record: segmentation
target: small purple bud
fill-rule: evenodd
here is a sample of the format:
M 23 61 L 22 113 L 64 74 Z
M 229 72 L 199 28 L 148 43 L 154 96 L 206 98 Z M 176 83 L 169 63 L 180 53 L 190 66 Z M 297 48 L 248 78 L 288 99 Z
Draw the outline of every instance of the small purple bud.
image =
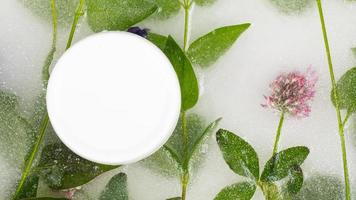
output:
M 126 31 L 137 35 L 138 35 L 145 38 L 148 36 L 149 29 L 143 28 L 145 29 L 141 29 L 140 27 L 131 27 Z

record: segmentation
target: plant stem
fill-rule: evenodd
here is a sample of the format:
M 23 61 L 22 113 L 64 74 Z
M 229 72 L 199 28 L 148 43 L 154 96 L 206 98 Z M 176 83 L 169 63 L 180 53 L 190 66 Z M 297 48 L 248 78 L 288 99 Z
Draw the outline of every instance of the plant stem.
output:
M 21 178 L 17 186 L 13 199 L 16 199 L 22 190 L 22 189 L 27 178 L 31 171 L 32 166 L 34 161 L 35 160 L 40 148 L 41 143 L 42 144 L 49 122 L 49 117 L 47 111 L 46 111 L 42 120 L 40 126 L 39 130 L 37 134 L 37 138 L 34 145 L 32 149 L 29 157 L 25 163 L 25 166 L 21 176 Z M 67 49 L 71 46 L 74 35 L 78 22 L 79 16 L 82 16 L 77 13 L 82 13 L 84 4 L 84 0 L 81 0 L 76 11 L 76 12 L 72 25 L 71 31 L 68 40 L 66 48 Z M 52 52 L 54 48 L 55 50 L 55 45 L 57 38 L 57 13 L 55 4 L 55 0 L 51 0 L 51 10 L 53 22 L 53 31 L 52 48 Z M 45 67 L 50 67 L 46 65 L 45 65 Z M 43 69 L 44 72 L 47 69 Z
M 346 146 L 345 142 L 344 127 L 340 126 L 339 127 L 339 132 L 341 145 L 342 153 L 343 168 L 344 172 L 345 191 L 346 200 L 351 200 L 351 194 L 350 190 L 349 175 L 348 169 L 347 154 Z
M 66 47 L 66 49 L 70 48 L 77 26 L 80 16 L 84 15 L 83 14 L 83 10 L 85 2 L 85 0 L 80 0 L 78 7 L 76 9 L 74 17 L 72 24 L 70 33 L 68 39 Z
M 50 76 L 49 69 L 52 63 L 54 55 L 56 51 L 57 35 L 57 13 L 56 8 L 55 1 L 51 0 L 51 4 L 52 22 L 53 26 L 52 37 L 52 44 L 51 49 L 47 56 L 43 67 L 42 68 L 42 75 L 43 87 L 46 88 L 48 83 L 49 77 Z
M 190 0 L 184 0 L 183 6 L 184 10 L 184 42 L 183 47 L 184 51 L 187 51 L 188 47 L 189 33 L 190 17 L 190 10 L 192 3 L 191 4 Z
M 279 139 L 280 141 L 281 130 L 283 125 L 285 113 L 284 110 L 281 114 L 277 130 L 276 134 L 275 143 L 274 141 L 274 146 L 272 154 L 273 157 L 277 152 L 278 150 Z
M 340 108 L 339 103 L 339 97 L 336 84 L 332 61 L 328 39 L 325 22 L 322 6 L 322 4 L 321 0 L 315 0 L 317 1 L 318 9 L 319 12 L 323 35 L 325 48 L 326 48 L 326 53 L 328 61 L 329 70 L 332 86 L 333 95 L 335 100 L 335 104 L 338 123 L 338 129 L 340 138 L 342 153 L 343 167 L 344 171 L 345 193 L 346 200 L 351 200 L 350 191 L 349 176 L 347 160 L 347 156 L 345 140 L 344 131 L 344 124 L 342 120 Z
M 188 140 L 187 125 L 186 112 L 184 111 L 183 110 L 181 114 L 182 126 L 182 135 L 184 147 L 184 153 L 187 153 Z
M 266 183 L 258 181 L 257 184 L 261 189 L 265 198 L 265 200 L 282 200 L 280 193 L 277 186 L 273 183 Z
M 187 186 L 189 181 L 189 174 L 188 170 L 189 160 L 187 159 L 188 157 L 188 140 L 187 123 L 186 112 L 184 111 L 183 110 L 181 114 L 182 128 L 182 135 L 184 150 L 185 160 L 184 158 L 182 167 L 183 168 L 181 177 L 182 195 L 181 194 L 182 200 L 184 200 L 186 199 Z
M 13 199 L 17 199 L 18 196 L 22 190 L 22 189 L 27 178 L 30 173 L 33 162 L 39 150 L 39 148 L 43 140 L 47 126 L 49 122 L 49 118 L 47 112 L 44 118 L 43 118 L 39 132 L 38 137 L 31 153 L 25 164 L 25 166 L 22 176 L 15 192 L 14 197 Z
M 182 192 L 181 196 L 182 200 L 185 200 L 186 199 L 187 187 L 189 180 L 189 174 L 187 170 L 184 170 L 183 174 L 181 178 Z
M 18 184 L 14 194 L 13 199 L 17 199 L 22 189 L 27 178 L 30 173 L 32 165 L 37 154 L 39 150 L 39 147 L 43 140 L 45 132 L 49 122 L 49 118 L 47 112 L 46 112 L 41 122 L 41 125 L 37 135 L 38 135 L 37 139 L 35 142 L 31 152 L 29 156 L 26 160 L 24 169 L 22 173 L 21 178 Z M 51 62 L 52 62 L 50 58 L 53 58 L 53 55 L 55 51 L 55 49 L 57 38 L 57 13 L 56 9 L 55 0 L 51 0 L 50 4 L 51 4 L 52 23 L 53 25 L 52 41 L 52 45 L 51 50 L 48 55 L 45 62 L 42 73 L 42 77 L 44 86 L 46 88 L 49 75 L 48 69 Z
M 187 126 L 186 111 L 182 111 L 181 113 L 182 127 L 182 135 L 184 147 L 184 154 L 186 158 L 183 162 L 183 171 L 181 177 L 182 194 L 181 195 L 182 200 L 186 200 L 187 187 L 189 182 L 189 171 L 188 167 L 189 163 L 188 156 L 188 137 Z M 184 16 L 184 41 L 183 48 L 184 52 L 186 52 L 188 48 L 189 28 L 189 20 L 190 20 L 189 16 L 190 14 L 191 0 L 183 0 L 182 7 L 183 5 L 185 15 Z

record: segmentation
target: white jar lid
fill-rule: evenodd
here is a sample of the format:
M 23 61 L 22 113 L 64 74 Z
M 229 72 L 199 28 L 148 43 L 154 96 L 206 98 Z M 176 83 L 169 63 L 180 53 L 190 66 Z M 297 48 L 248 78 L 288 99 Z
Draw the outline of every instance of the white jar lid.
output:
M 48 84 L 47 97 L 47 108 L 51 123 L 58 136 L 66 146 L 81 157 L 98 163 L 115 165 L 132 163 L 148 157 L 162 146 L 170 137 L 177 123 L 179 117 L 181 101 L 179 82 L 173 67 L 167 57 L 156 46 L 140 36 L 125 32 L 103 32 L 88 37 L 77 43 L 68 50 L 64 54 L 58 61 L 53 70 Z

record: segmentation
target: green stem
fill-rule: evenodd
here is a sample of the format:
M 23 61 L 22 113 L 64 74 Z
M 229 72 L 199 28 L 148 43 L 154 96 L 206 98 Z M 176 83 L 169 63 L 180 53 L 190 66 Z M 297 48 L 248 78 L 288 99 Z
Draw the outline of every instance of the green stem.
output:
M 281 130 L 283 125 L 285 113 L 284 110 L 281 114 L 278 126 L 276 133 L 276 137 L 275 139 L 274 146 L 272 154 L 273 157 L 277 152 L 278 150 L 278 146 L 281 134 Z
M 184 0 L 183 4 L 184 12 L 184 42 L 183 47 L 184 51 L 187 51 L 188 47 L 189 33 L 190 16 L 190 10 L 192 3 L 191 4 L 190 0 Z
M 46 112 L 46 114 L 42 121 L 40 129 L 38 135 L 39 135 L 36 141 L 32 151 L 28 159 L 25 164 L 25 167 L 18 185 L 14 195 L 14 199 L 17 199 L 22 189 L 27 178 L 30 173 L 33 162 L 34 161 L 39 150 L 39 148 L 43 140 L 49 120 L 48 114 Z
M 184 158 L 183 162 L 183 166 L 182 164 L 183 171 L 181 176 L 182 196 L 181 194 L 182 200 L 184 200 L 186 199 L 187 186 L 189 181 L 189 179 L 188 164 L 189 160 Z M 183 110 L 181 114 L 182 128 L 182 137 L 183 141 L 184 151 L 185 158 L 189 157 L 188 156 L 188 140 L 187 123 L 186 112 L 184 111 Z
M 181 178 L 182 192 L 181 196 L 182 200 L 186 200 L 187 187 L 189 180 L 189 174 L 185 169 Z
M 344 127 L 340 126 L 339 126 L 340 144 L 341 142 L 342 155 L 343 167 L 344 173 L 345 191 L 346 200 L 351 200 L 351 192 L 349 180 L 348 163 L 347 158 L 347 154 L 345 138 L 344 131 Z
M 184 16 L 184 39 L 183 50 L 186 52 L 188 48 L 189 28 L 190 12 L 190 8 L 192 3 L 191 0 L 184 0 L 182 4 L 184 11 L 185 15 Z M 186 199 L 187 188 L 189 181 L 189 170 L 188 172 L 189 159 L 184 159 L 182 176 L 181 177 L 182 194 L 181 195 L 182 200 Z M 188 158 L 188 137 L 187 126 L 186 111 L 182 111 L 181 115 L 182 125 L 182 135 L 184 147 L 184 154 L 186 158 Z
M 181 114 L 182 126 L 182 135 L 184 147 L 184 152 L 187 153 L 186 150 L 187 152 L 188 140 L 187 125 L 186 112 L 184 111 L 183 110 Z
M 42 144 L 49 122 L 49 117 L 47 111 L 46 111 L 42 120 L 40 126 L 39 130 L 37 134 L 37 138 L 31 152 L 29 157 L 25 163 L 25 166 L 21 176 L 21 178 L 17 186 L 13 199 L 16 199 L 22 190 L 23 187 L 25 182 L 31 171 L 32 166 L 34 161 L 35 160 L 40 148 L 41 143 Z M 77 26 L 78 20 L 81 15 L 77 14 L 83 12 L 82 10 L 84 6 L 84 0 L 81 0 L 76 11 L 76 12 L 72 25 L 71 31 L 68 40 L 66 49 L 67 49 L 71 46 L 75 31 Z M 55 0 L 51 0 L 51 9 L 53 21 L 53 29 L 52 52 L 53 50 L 53 45 L 55 50 L 55 45 L 57 38 L 57 13 L 55 5 Z M 47 67 L 46 64 L 45 67 Z
M 80 1 L 77 8 L 75 12 L 74 18 L 72 24 L 70 33 L 68 39 L 66 47 L 66 49 L 70 48 L 70 47 L 72 43 L 73 39 L 77 26 L 79 19 L 83 14 L 83 10 L 85 2 L 85 0 L 80 0 Z
M 265 200 L 282 200 L 280 193 L 277 186 L 273 183 L 266 183 L 259 181 L 258 180 L 257 184 L 261 189 L 265 198 Z M 285 200 L 284 198 L 283 200 Z
M 332 61 L 329 44 L 328 39 L 325 22 L 322 6 L 322 4 L 321 0 L 315 0 L 317 1 L 318 9 L 319 12 L 323 35 L 325 48 L 326 48 L 326 53 L 328 61 L 329 70 L 332 86 L 333 96 L 335 100 L 336 107 L 336 111 L 338 123 L 338 127 L 341 145 L 342 153 L 343 166 L 344 172 L 345 192 L 346 200 L 351 200 L 350 191 L 349 176 L 347 160 L 347 156 L 345 140 L 344 131 L 344 124 L 342 120 L 339 101 L 339 97 L 336 84 Z
M 22 173 L 21 178 L 18 184 L 14 194 L 13 199 L 17 199 L 21 191 L 27 178 L 30 173 L 32 165 L 37 154 L 39 150 L 39 147 L 43 140 L 45 132 L 49 122 L 49 118 L 47 113 L 45 113 L 45 115 L 42 120 L 40 128 L 37 135 L 38 135 L 37 139 L 35 142 L 31 152 L 29 156 L 26 160 L 24 169 Z M 48 55 L 45 62 L 42 73 L 42 78 L 44 83 L 44 87 L 48 86 L 47 85 L 48 80 L 49 76 L 49 67 L 53 59 L 53 55 L 55 51 L 55 49 L 57 38 L 57 13 L 56 9 L 55 0 L 51 0 L 50 4 L 51 4 L 52 23 L 53 25 L 52 41 L 52 45 L 51 50 Z
M 50 76 L 49 69 L 52 63 L 54 55 L 56 51 L 57 35 L 57 15 L 55 1 L 51 0 L 51 4 L 52 22 L 53 26 L 52 37 L 52 44 L 51 49 L 47 56 L 43 67 L 42 68 L 42 73 L 43 87 L 46 88 L 48 83 L 49 77 Z

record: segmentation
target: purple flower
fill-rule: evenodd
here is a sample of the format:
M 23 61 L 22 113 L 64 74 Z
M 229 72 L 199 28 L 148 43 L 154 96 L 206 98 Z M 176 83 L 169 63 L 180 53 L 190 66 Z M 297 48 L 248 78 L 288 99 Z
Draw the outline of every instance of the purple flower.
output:
M 298 71 L 288 73 L 284 73 L 278 76 L 270 85 L 270 96 L 264 96 L 266 102 L 262 106 L 267 108 L 271 108 L 279 112 L 283 112 L 291 116 L 299 118 L 305 117 L 309 116 L 311 109 L 309 105 L 316 93 L 315 88 L 316 83 L 318 79 L 315 71 L 313 71 L 310 66 L 304 74 Z
M 145 38 L 148 36 L 149 29 L 143 28 L 145 29 L 141 29 L 140 27 L 131 27 L 126 31 L 137 35 L 138 35 Z

